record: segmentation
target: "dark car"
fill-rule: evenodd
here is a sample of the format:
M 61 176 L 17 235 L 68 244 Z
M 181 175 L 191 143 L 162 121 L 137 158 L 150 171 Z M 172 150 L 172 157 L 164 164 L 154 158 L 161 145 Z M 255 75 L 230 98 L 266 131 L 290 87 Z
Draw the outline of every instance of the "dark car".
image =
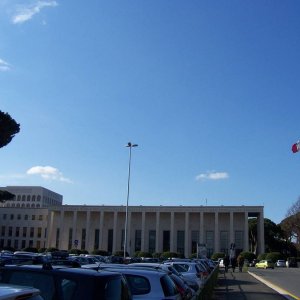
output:
M 55 267 L 48 263 L 41 265 L 5 266 L 0 268 L 0 282 L 33 287 L 39 289 L 44 300 L 90 300 L 103 299 L 112 300 L 131 299 L 131 295 L 126 281 L 121 273 L 107 271 L 97 272 L 93 270 L 55 266 Z

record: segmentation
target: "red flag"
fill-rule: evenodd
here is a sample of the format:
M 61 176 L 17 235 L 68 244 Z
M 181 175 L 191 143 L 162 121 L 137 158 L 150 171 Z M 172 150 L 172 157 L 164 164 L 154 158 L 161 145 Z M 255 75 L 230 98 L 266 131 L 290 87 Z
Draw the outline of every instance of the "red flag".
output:
M 298 141 L 298 142 L 292 145 L 292 152 L 295 153 L 299 151 L 300 151 L 300 141 Z

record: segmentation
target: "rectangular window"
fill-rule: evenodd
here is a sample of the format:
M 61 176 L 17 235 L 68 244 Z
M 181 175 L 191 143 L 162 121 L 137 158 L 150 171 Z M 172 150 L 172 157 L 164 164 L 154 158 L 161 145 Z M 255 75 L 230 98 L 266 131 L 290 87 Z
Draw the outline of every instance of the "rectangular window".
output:
M 21 214 L 18 214 L 17 217 L 18 220 L 21 220 Z
M 171 251 L 170 250 L 170 231 L 168 230 L 164 231 L 163 232 L 163 252 Z
M 25 248 L 26 246 L 26 240 L 22 240 L 21 248 Z
M 184 250 L 185 238 L 185 232 L 183 231 L 177 231 L 177 253 L 184 254 Z
M 156 230 L 150 230 L 149 233 L 149 251 L 150 253 L 154 253 L 156 249 Z
M 112 252 L 113 246 L 113 229 L 109 229 L 108 232 L 108 249 L 107 249 L 109 254 L 113 253 Z
M 42 234 L 42 228 L 40 227 L 38 227 L 37 236 L 39 238 L 41 238 Z
M 45 228 L 44 234 L 44 238 L 47 238 L 47 228 Z
M 11 237 L 12 237 L 12 230 L 13 232 L 12 226 L 9 226 L 8 231 L 8 236 Z
M 100 231 L 99 229 L 95 229 L 94 245 L 94 247 L 95 250 L 99 249 L 99 237 Z
M 124 247 L 125 237 L 125 229 L 123 229 L 121 233 L 121 242 L 120 249 L 124 251 Z
M 14 218 L 14 214 L 11 214 L 10 216 L 10 220 L 13 220 Z
M 221 252 L 226 253 L 224 254 L 228 254 L 228 249 L 229 237 L 228 239 L 229 234 L 228 231 L 220 231 L 220 248 Z
M 214 231 L 206 231 L 206 242 L 207 250 L 207 254 L 209 257 L 213 254 L 214 250 Z
M 33 238 L 34 236 L 34 227 L 30 227 L 30 238 Z
M 3 248 L 4 246 L 4 239 L 0 239 L 0 248 Z
M 7 246 L 10 247 L 11 247 L 11 240 L 9 238 L 7 241 Z
M 27 235 L 27 227 L 23 227 L 23 237 L 26 237 Z
M 86 246 L 86 229 L 83 228 L 82 231 L 82 237 L 81 241 L 82 239 L 81 246 L 81 250 L 85 250 Z
M 14 240 L 14 248 L 17 249 L 18 249 L 18 243 L 19 245 L 18 240 Z
M 199 242 L 199 231 L 192 231 L 191 234 L 191 240 L 192 246 L 191 244 L 192 248 L 192 254 L 197 253 L 197 246 Z
M 43 219 L 43 215 L 39 215 L 39 221 L 42 221 Z
M 28 220 L 28 216 L 27 213 L 24 217 L 24 220 Z
M 6 220 L 7 218 L 7 214 L 3 214 L 3 220 Z
M 244 231 L 235 231 L 235 249 L 238 250 L 238 249 L 241 250 L 243 249 L 244 235 Z
M 73 229 L 71 228 L 69 228 L 69 235 L 68 244 L 68 248 L 69 250 L 72 249 L 73 245 Z
M 4 237 L 5 235 L 5 229 L 6 227 L 5 226 L 1 226 L 1 236 Z
M 19 237 L 20 233 L 20 227 L 16 227 L 16 234 L 15 232 L 16 237 Z
M 32 215 L 32 220 L 35 220 L 35 215 Z
M 57 250 L 59 248 L 59 244 L 60 234 L 60 230 L 58 227 L 56 230 L 56 243 L 55 243 Z
M 141 230 L 136 230 L 135 233 L 135 251 L 141 251 Z

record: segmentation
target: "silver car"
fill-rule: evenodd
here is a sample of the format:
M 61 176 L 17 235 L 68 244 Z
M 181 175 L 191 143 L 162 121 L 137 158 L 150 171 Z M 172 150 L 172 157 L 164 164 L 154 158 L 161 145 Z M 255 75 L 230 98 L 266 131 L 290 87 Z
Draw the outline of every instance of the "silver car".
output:
M 104 264 L 100 266 L 100 269 L 106 269 L 110 271 L 115 271 L 124 275 L 127 281 L 132 295 L 132 299 L 149 299 L 156 300 L 161 299 L 178 300 L 182 300 L 181 295 L 178 290 L 174 282 L 166 272 L 161 270 L 147 269 L 132 267 L 132 268 L 128 265 L 125 267 L 120 267 L 108 266 Z
M 2 283 L 0 283 L 0 300 L 15 300 L 19 299 L 26 300 L 40 300 L 44 299 L 40 296 L 40 292 L 38 289 L 31 287 L 22 286 L 10 284 Z

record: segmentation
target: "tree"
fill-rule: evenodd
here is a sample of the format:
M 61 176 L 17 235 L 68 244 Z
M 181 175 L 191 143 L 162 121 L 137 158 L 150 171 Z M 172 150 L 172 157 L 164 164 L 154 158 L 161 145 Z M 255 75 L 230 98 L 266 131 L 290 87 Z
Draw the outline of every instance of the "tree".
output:
M 287 212 L 286 217 L 281 223 L 280 225 L 284 233 L 285 237 L 287 243 L 294 244 L 298 250 L 299 252 L 300 248 L 300 196 L 297 201 L 289 208 Z
M 19 124 L 7 113 L 5 113 L 0 110 L 0 148 L 1 148 L 5 146 L 10 143 L 13 138 L 20 130 L 20 124 Z

